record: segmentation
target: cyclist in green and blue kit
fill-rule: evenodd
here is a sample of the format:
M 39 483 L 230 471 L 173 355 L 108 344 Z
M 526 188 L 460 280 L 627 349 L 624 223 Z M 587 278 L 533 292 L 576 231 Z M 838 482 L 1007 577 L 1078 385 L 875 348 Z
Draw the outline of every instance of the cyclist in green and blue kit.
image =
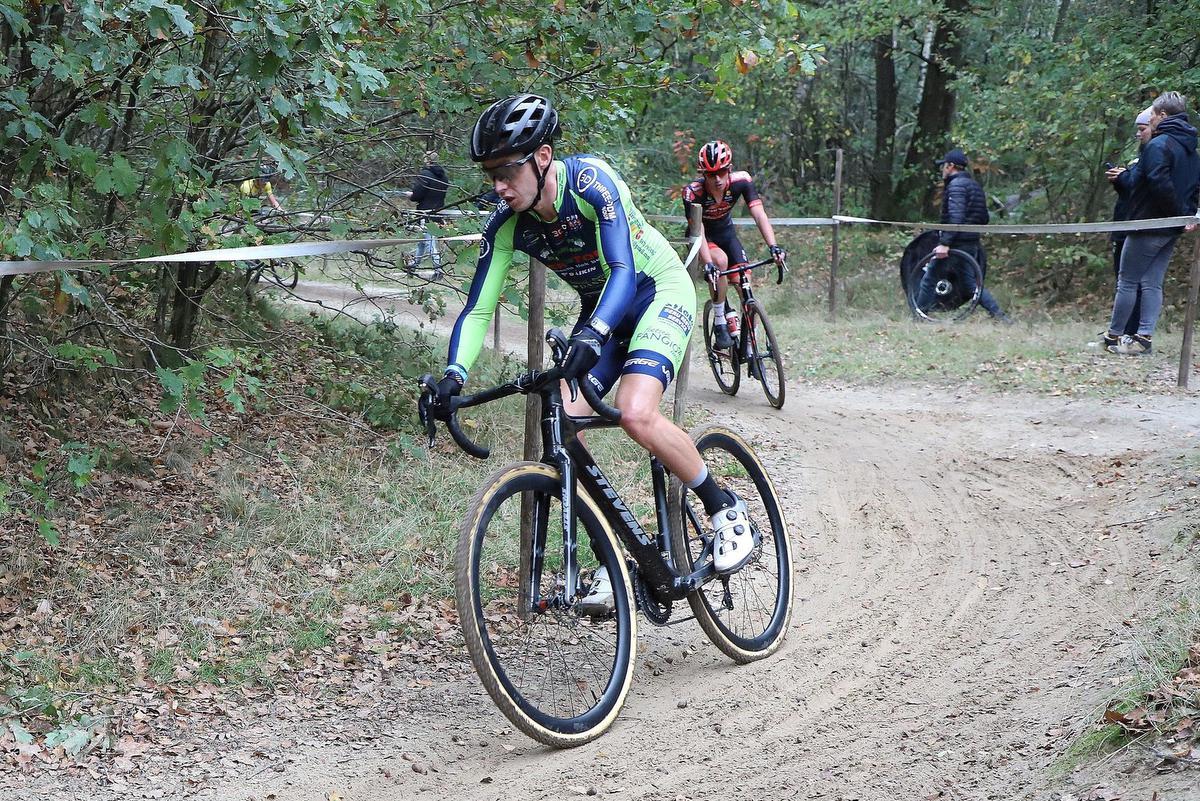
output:
M 557 113 L 546 98 L 524 93 L 495 102 L 481 115 L 471 134 L 470 155 L 482 168 L 502 200 L 484 226 L 479 259 L 466 304 L 453 329 L 447 367 L 439 385 L 435 411 L 446 416 L 449 397 L 459 393 L 479 352 L 516 250 L 541 261 L 581 295 L 581 312 L 569 341 L 563 380 L 588 380 L 602 396 L 621 378 L 614 405 L 622 411 L 620 427 L 698 494 L 717 532 L 713 559 L 718 572 L 729 573 L 741 568 L 752 555 L 753 542 L 744 501 L 717 485 L 689 436 L 660 412 L 662 395 L 681 365 L 695 319 L 695 295 L 692 282 L 673 248 L 633 205 L 628 188 L 608 163 L 585 154 L 555 160 L 552 143 L 560 128 Z M 568 413 L 586 415 L 591 411 L 582 397 L 572 402 L 566 391 Z M 606 590 L 596 581 L 588 600 L 595 604 Z

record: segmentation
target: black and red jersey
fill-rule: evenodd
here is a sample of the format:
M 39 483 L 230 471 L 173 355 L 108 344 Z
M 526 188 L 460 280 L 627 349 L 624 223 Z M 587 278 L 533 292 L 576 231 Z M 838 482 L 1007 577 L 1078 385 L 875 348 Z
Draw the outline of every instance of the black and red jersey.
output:
M 690 218 L 690 206 L 699 205 L 702 210 L 703 225 L 706 237 L 733 228 L 732 212 L 739 199 L 744 199 L 748 208 L 762 205 L 751 175 L 744 171 L 733 171 L 729 183 L 722 197 L 715 197 L 708 194 L 703 178 L 688 183 L 683 190 L 684 210 Z

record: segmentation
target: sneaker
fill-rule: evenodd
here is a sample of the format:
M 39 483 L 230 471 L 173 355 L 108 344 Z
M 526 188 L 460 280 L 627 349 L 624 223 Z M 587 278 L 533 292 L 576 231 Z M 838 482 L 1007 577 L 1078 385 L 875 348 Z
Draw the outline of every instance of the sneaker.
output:
M 606 566 L 601 566 L 594 572 L 590 587 L 586 595 L 575 604 L 575 610 L 581 615 L 592 617 L 602 617 L 612 613 L 615 608 L 613 591 Z
M 711 520 L 715 533 L 713 552 L 714 567 L 719 574 L 729 574 L 742 568 L 752 557 L 755 544 L 745 502 L 734 493 L 727 490 L 734 501 L 734 506 L 722 510 L 712 516 Z
M 1007 326 L 1015 325 L 1015 320 L 1005 313 L 1001 312 L 1001 313 L 994 315 L 992 319 L 998 323 Z
M 1114 348 L 1119 344 L 1120 338 L 1117 336 L 1112 336 L 1105 332 L 1099 332 L 1097 340 L 1088 342 L 1087 345 L 1090 348 L 1095 348 L 1111 352 L 1115 352 Z
M 1123 335 L 1120 340 L 1119 344 L 1114 347 L 1108 349 L 1112 352 L 1123 355 L 1149 355 L 1152 351 L 1152 344 L 1150 339 L 1146 337 L 1138 335 Z
M 714 326 L 713 348 L 719 350 L 726 350 L 732 348 L 734 344 L 726 325 L 719 324 Z
M 747 374 L 750 379 L 755 380 L 762 380 L 761 369 L 758 361 L 754 359 L 750 359 L 747 363 Z

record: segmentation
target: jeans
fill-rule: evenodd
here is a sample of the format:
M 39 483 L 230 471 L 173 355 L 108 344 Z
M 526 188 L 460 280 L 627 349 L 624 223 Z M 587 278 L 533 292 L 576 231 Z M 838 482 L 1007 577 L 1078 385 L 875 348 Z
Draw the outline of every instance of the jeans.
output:
M 930 308 L 936 301 L 936 281 L 933 270 L 927 270 L 921 280 L 916 301 L 918 308 L 924 311 Z M 956 244 L 955 249 L 963 250 L 973 256 L 979 264 L 982 271 L 986 271 L 986 253 L 979 242 Z M 989 290 L 985 286 L 980 295 L 980 304 L 993 317 L 1003 316 L 1003 312 Z M 966 291 L 973 294 L 976 288 L 974 271 L 965 267 L 962 271 L 963 286 Z M 953 255 L 947 258 L 954 259 Z
M 1139 336 L 1152 337 L 1163 303 L 1162 286 L 1174 247 L 1179 235 L 1174 233 L 1165 234 L 1152 231 L 1143 233 L 1130 233 L 1126 238 L 1121 257 L 1117 286 L 1109 329 L 1110 334 L 1124 331 L 1140 290 L 1141 300 L 1137 329 Z
M 1116 332 L 1132 335 L 1137 333 L 1140 316 L 1141 294 L 1139 289 L 1129 317 L 1125 323 L 1123 329 Z M 1125 239 L 1123 239 L 1112 243 L 1114 280 L 1119 280 L 1119 272 L 1121 256 Z
M 440 255 L 434 235 L 426 227 L 424 230 L 424 239 L 418 243 L 414 253 L 414 265 L 418 266 L 426 255 L 430 255 L 435 270 L 441 270 L 441 262 Z

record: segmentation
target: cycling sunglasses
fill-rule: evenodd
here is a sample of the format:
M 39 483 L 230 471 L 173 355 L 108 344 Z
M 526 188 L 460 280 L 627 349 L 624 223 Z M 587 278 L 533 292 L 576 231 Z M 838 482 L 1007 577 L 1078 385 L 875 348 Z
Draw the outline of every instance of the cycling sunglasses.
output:
M 729 167 L 714 171 L 708 171 L 704 172 L 704 176 L 719 177 L 724 177 L 730 174 L 730 169 Z
M 520 167 L 530 161 L 535 156 L 536 150 L 520 159 L 509 162 L 490 168 L 483 168 L 483 171 L 488 180 L 494 183 L 498 181 L 510 182 L 515 178 L 519 171 Z

